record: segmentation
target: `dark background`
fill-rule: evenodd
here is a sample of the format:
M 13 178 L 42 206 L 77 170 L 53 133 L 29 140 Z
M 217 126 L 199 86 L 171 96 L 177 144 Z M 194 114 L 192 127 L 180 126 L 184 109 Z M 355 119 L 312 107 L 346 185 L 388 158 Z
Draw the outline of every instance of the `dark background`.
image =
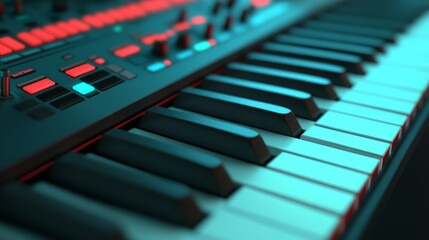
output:
M 380 212 L 380 214 L 376 221 L 370 226 L 368 239 L 429 239 L 429 155 L 429 131 L 427 128 L 425 133 L 411 159 L 401 177 L 392 194 Z

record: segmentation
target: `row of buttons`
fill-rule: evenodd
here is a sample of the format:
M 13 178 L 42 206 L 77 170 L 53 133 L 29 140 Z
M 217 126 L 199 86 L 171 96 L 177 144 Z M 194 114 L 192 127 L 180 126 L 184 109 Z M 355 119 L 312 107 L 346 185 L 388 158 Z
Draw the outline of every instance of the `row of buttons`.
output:
M 43 50 L 48 50 L 59 47 L 67 43 L 72 43 L 77 41 L 83 39 L 83 35 L 79 35 L 68 39 L 64 41 L 58 41 L 43 45 L 41 48 L 34 48 L 23 51 L 22 50 L 19 54 L 14 52 L 17 52 L 15 51 L 9 53 L 16 53 L 14 54 L 9 54 L 6 56 L 0 58 L 0 63 L 4 64 L 21 59 L 22 57 L 26 57 L 40 52 Z M 2 44 L 0 40 L 0 53 L 2 50 Z M 11 39 L 16 41 L 15 39 L 8 37 L 6 37 Z
M 27 47 L 22 43 L 24 43 L 32 47 L 36 47 L 65 39 L 84 32 L 90 31 L 92 27 L 99 28 L 110 25 L 115 24 L 119 22 L 133 20 L 146 15 L 146 13 L 154 13 L 168 9 L 174 6 L 181 5 L 193 2 L 193 0 L 168 0 L 146 1 L 143 0 L 137 3 L 131 3 L 126 5 L 89 15 L 85 15 L 82 19 L 74 18 L 37 28 L 31 30 L 18 33 L 15 39 L 9 36 L 0 38 L 0 56 L 4 56 L 24 50 Z M 17 55 L 17 54 L 1 60 L 5 63 L 16 60 L 26 55 Z

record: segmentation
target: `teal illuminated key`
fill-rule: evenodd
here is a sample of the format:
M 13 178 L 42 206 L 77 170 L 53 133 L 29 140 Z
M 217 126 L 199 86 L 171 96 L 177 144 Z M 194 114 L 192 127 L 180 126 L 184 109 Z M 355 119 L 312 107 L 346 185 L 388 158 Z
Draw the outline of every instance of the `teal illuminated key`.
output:
M 93 86 L 88 84 L 84 82 L 77 84 L 72 87 L 72 89 L 81 94 L 84 95 L 88 94 L 94 91 L 96 89 Z
M 400 126 L 406 126 L 408 123 L 408 118 L 406 115 L 395 113 L 388 111 L 382 110 L 360 105 L 355 104 L 341 101 L 336 102 L 329 107 L 325 108 L 321 105 L 317 99 L 315 99 L 317 104 L 323 109 L 338 112 L 344 113 L 355 116 L 369 119 Z
M 315 96 L 331 99 L 339 99 L 333 87 L 333 85 L 329 79 L 312 75 L 295 72 L 276 69 L 275 68 L 261 67 L 257 65 L 244 64 L 240 63 L 232 63 L 226 66 L 224 75 L 226 75 L 257 82 L 269 84 L 277 86 L 295 89 L 307 92 Z
M 398 139 L 401 128 L 397 126 L 375 121 L 363 118 L 353 116 L 346 114 L 331 111 L 327 111 L 316 123 L 317 125 L 357 135 L 385 142 L 392 144 Z
M 418 103 L 422 96 L 422 93 L 417 92 L 406 89 L 379 84 L 374 82 L 366 81 L 359 81 L 354 84 L 353 89 L 355 91 L 373 94 L 376 95 L 395 99 L 407 101 L 416 104 Z
M 381 83 L 387 85 L 391 85 L 393 86 L 420 92 L 424 92 L 427 88 L 429 83 L 429 73 L 427 72 L 416 70 L 411 68 L 403 67 L 398 65 L 383 63 L 378 67 L 371 70 L 365 78 L 365 80 L 375 82 Z M 403 81 L 405 77 L 408 81 Z
M 302 139 L 337 148 L 356 153 L 379 159 L 382 159 L 390 153 L 390 145 L 387 143 L 363 137 L 334 130 L 322 127 L 316 126 L 312 126 L 305 131 L 301 137 Z
M 340 216 L 322 211 L 318 209 L 310 207 L 273 195 L 247 187 L 241 187 L 229 200 L 227 205 L 232 208 L 250 216 L 254 219 L 258 217 L 272 226 L 277 226 L 281 229 L 286 229 L 292 232 L 297 232 L 310 239 L 330 239 L 330 236 L 333 234 L 340 223 Z
M 343 101 L 371 107 L 405 115 L 410 116 L 414 109 L 415 109 L 416 105 L 410 102 L 394 99 L 378 96 L 369 93 L 365 93 L 351 90 L 353 91 L 349 91 L 340 97 L 342 101 Z
M 292 154 L 284 152 L 282 152 L 266 166 L 270 168 L 301 177 L 314 181 L 358 194 L 364 190 L 369 179 L 369 175 L 329 164 L 315 160 Z
M 225 209 L 216 212 L 209 216 L 196 230 L 204 235 L 213 237 L 215 239 L 233 240 L 238 239 L 277 239 L 300 240 L 307 239 L 305 237 L 290 233 L 284 230 L 280 230 L 268 225 L 256 221 L 251 217 L 239 215 Z
M 323 162 L 357 171 L 375 176 L 381 164 L 379 159 L 366 156 L 335 148 L 304 140 L 293 138 L 260 129 L 258 131 L 262 136 L 267 145 L 279 150 L 302 156 L 318 160 Z

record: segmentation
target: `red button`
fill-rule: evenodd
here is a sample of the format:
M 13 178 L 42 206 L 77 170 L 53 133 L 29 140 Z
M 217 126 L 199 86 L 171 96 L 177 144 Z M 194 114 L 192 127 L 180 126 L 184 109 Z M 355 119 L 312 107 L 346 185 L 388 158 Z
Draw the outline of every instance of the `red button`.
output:
M 99 57 L 99 58 L 94 59 L 94 62 L 99 65 L 102 65 L 106 63 L 106 60 L 103 58 Z
M 41 40 L 33 35 L 27 32 L 21 32 L 16 35 L 18 39 L 22 40 L 24 42 L 29 45 L 33 47 L 39 46 L 39 45 L 43 44 L 42 40 Z
M 0 56 L 3 56 L 9 54 L 13 52 L 12 49 L 11 49 L 7 47 L 2 44 L 0 44 Z
M 100 28 L 105 26 L 105 23 L 98 18 L 94 17 L 94 15 L 87 15 L 83 17 L 83 21 L 96 28 Z
M 56 24 L 56 28 L 57 27 L 61 29 L 71 35 L 75 35 L 79 33 L 80 32 L 79 29 L 76 28 L 72 25 L 66 22 L 59 22 Z
M 140 52 L 140 47 L 136 45 L 132 44 L 119 48 L 114 51 L 114 53 L 117 57 L 124 58 L 128 57 L 137 53 Z
M 114 21 L 120 22 L 125 20 L 125 18 L 118 9 L 111 9 L 106 12 L 106 14 L 111 18 L 116 20 Z
M 42 91 L 51 87 L 55 86 L 55 82 L 47 78 L 45 78 L 43 79 L 25 86 L 23 88 L 24 91 L 32 95 Z
M 74 27 L 82 32 L 86 32 L 90 30 L 91 27 L 87 24 L 78 19 L 74 18 L 75 19 L 70 19 L 68 22 L 68 24 Z
M 53 25 L 48 25 L 43 28 L 46 32 L 48 32 L 56 37 L 56 38 L 61 39 L 65 38 L 70 35 L 65 31 Z
M 12 37 L 7 36 L 5 37 L 0 38 L 0 43 L 11 49 L 15 51 L 20 51 L 24 49 L 25 49 L 25 45 L 12 38 Z
M 34 35 L 36 37 L 40 39 L 45 43 L 48 43 L 54 41 L 56 38 L 51 34 L 39 28 L 38 28 L 31 30 L 31 32 L 30 33 Z
M 65 73 L 71 77 L 75 78 L 83 75 L 92 71 L 96 69 L 95 66 L 92 65 L 88 63 L 87 63 L 74 67 L 65 71 Z
M 109 15 L 102 12 L 98 12 L 100 13 L 97 13 L 93 16 L 96 18 L 100 21 L 104 23 L 106 25 L 110 25 L 115 23 L 115 19 L 114 18 L 110 18 Z

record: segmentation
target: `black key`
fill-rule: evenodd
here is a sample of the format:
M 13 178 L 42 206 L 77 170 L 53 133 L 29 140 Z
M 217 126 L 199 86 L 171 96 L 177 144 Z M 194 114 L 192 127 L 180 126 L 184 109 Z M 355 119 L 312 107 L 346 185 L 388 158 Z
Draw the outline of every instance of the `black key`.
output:
M 359 1 L 354 1 L 353 5 L 350 4 L 337 7 L 333 12 L 346 15 L 354 15 L 366 17 L 369 19 L 376 18 L 381 18 L 391 20 L 399 21 L 405 24 L 411 21 L 418 15 L 415 10 L 413 4 L 387 4 L 384 2 L 371 1 L 370 3 L 356 4 Z M 400 7 L 395 9 L 395 6 Z
M 109 89 L 125 81 L 115 76 L 112 76 L 98 82 L 92 85 L 99 90 L 104 91 Z
M 184 88 L 174 100 L 173 106 L 216 117 L 271 131 L 295 137 L 303 131 L 292 111 L 287 108 L 267 103 L 229 95 L 201 89 L 193 88 Z
M 312 120 L 316 120 L 320 116 L 321 112 L 315 103 L 311 95 L 305 92 L 300 91 L 276 86 L 272 85 L 254 82 L 220 75 L 210 75 L 203 81 L 202 88 L 233 95 L 269 103 L 285 107 L 290 109 L 298 116 Z
M 124 239 L 122 232 L 115 224 L 107 220 L 83 211 L 74 207 L 52 198 L 36 192 L 29 187 L 20 183 L 14 182 L 4 185 L 0 189 L 0 197 L 1 201 L 0 208 L 0 219 L 29 229 L 32 231 L 42 234 L 54 239 L 77 240 L 75 239 L 102 240 L 115 240 Z
M 366 37 L 353 34 L 348 34 L 338 33 L 327 31 L 318 30 L 309 28 L 301 28 L 297 27 L 289 30 L 287 32 L 296 36 L 300 36 L 307 37 L 315 39 L 321 39 L 340 42 L 356 44 L 371 47 L 376 49 L 377 51 L 384 52 L 384 48 L 387 42 L 378 38 Z
M 63 95 L 71 91 L 61 86 L 59 86 L 44 92 L 36 96 L 41 100 L 47 102 L 47 101 L 51 101 L 51 100 Z
M 406 24 L 400 21 L 386 19 L 374 17 L 368 18 L 368 17 L 352 15 L 347 15 L 339 13 L 326 13 L 319 16 L 318 19 L 323 21 L 334 22 L 339 23 L 337 22 L 358 26 L 365 26 L 378 28 L 401 32 L 405 30 Z
M 54 106 L 59 109 L 63 110 L 72 106 L 84 100 L 85 99 L 81 97 L 76 94 L 72 93 L 69 94 L 56 100 L 50 103 Z
M 182 112 L 159 107 L 151 107 L 140 120 L 138 127 L 145 130 L 181 141 L 217 152 L 235 157 L 251 162 L 259 164 L 264 164 L 272 157 L 261 136 L 256 131 L 219 120 L 214 119 L 196 114 Z
M 87 83 L 93 83 L 97 81 L 110 75 L 107 71 L 101 70 L 98 71 L 93 73 L 92 73 L 81 78 L 81 80 Z
M 321 30 L 336 32 L 343 33 L 357 34 L 357 35 L 373 37 L 382 39 L 391 42 L 395 42 L 395 40 L 397 33 L 394 31 L 377 28 L 366 27 L 362 27 L 345 24 L 339 23 L 335 23 L 320 21 L 316 21 L 312 20 L 310 21 L 306 21 L 303 26 L 306 27 L 313 28 Z
M 314 48 L 301 47 L 292 45 L 273 43 L 267 43 L 263 45 L 263 51 L 266 52 L 279 55 L 302 58 L 310 60 L 319 61 L 339 65 L 345 67 L 349 73 L 363 74 L 365 73 L 363 69 L 362 63 L 362 59 L 358 56 L 350 54 L 342 53 L 332 51 L 313 49 Z
M 359 56 L 366 61 L 372 62 L 376 62 L 375 56 L 377 52 L 374 48 L 347 43 L 343 43 L 332 41 L 316 39 L 311 39 L 311 38 L 289 35 L 280 35 L 275 38 L 277 42 L 314 48 L 327 50 L 331 50 L 339 52 L 354 54 Z
M 270 54 L 256 53 L 249 53 L 244 62 L 249 63 L 255 65 L 264 66 L 272 68 L 276 68 L 284 70 L 288 70 L 296 72 L 305 73 L 320 76 L 327 78 L 337 85 L 348 87 L 352 86 L 346 74 L 346 70 L 344 67 L 327 63 L 320 62 L 280 56 Z
M 14 105 L 15 109 L 17 109 L 19 111 L 24 111 L 34 107 L 38 105 L 39 103 L 36 101 L 32 99 L 28 99 L 26 100 L 25 100 L 19 103 Z
M 100 154 L 138 168 L 149 171 L 161 176 L 179 181 L 196 188 L 215 194 L 222 196 L 226 196 L 233 191 L 235 187 L 222 165 L 221 160 L 214 156 L 200 151 L 153 139 L 120 130 L 113 129 L 105 134 L 101 140 L 97 143 L 96 150 Z
M 191 195 L 190 189 L 185 186 L 121 164 L 115 162 L 107 159 L 101 159 L 91 158 L 75 153 L 69 153 L 59 158 L 55 165 L 49 172 L 49 180 L 86 195 L 136 211 L 149 214 L 174 223 L 190 227 L 194 226 L 202 219 L 203 214 L 195 203 Z
M 254 65 L 235 63 L 227 64 L 224 74 L 230 76 L 278 86 L 296 89 L 307 92 L 313 95 L 324 98 L 332 99 L 336 100 L 338 97 L 330 80 L 325 78 L 294 72 L 279 70 L 273 68 L 261 67 Z

